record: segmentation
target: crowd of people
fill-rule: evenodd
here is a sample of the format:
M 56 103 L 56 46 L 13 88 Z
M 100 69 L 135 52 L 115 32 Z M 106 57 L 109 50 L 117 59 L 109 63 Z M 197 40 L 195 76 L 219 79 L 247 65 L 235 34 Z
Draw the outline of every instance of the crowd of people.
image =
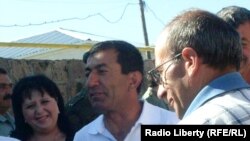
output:
M 250 12 L 246 7 L 230 6 L 222 9 L 216 14 L 200 9 L 190 9 L 178 15 L 166 25 L 155 44 L 155 67 L 144 75 L 144 61 L 137 47 L 127 42 L 120 40 L 110 40 L 99 42 L 93 45 L 90 50 L 83 55 L 83 62 L 85 66 L 85 74 L 86 78 L 84 88 L 73 99 L 69 100 L 66 104 L 57 85 L 54 81 L 43 74 L 38 74 L 22 77 L 14 86 L 4 66 L 0 68 L 0 141 L 108 141 L 141 141 L 141 125 L 176 125 L 180 124 L 217 125 L 246 125 L 250 123 Z M 146 93 L 140 98 L 142 82 L 146 74 L 149 80 L 149 87 Z M 11 108 L 14 114 L 9 113 Z

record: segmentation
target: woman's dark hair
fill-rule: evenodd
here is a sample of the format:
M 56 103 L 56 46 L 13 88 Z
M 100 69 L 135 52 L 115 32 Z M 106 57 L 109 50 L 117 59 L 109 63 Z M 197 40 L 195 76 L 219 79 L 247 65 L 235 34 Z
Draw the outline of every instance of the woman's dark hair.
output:
M 25 77 L 19 80 L 16 84 L 13 89 L 12 100 L 12 106 L 15 119 L 15 123 L 16 127 L 15 129 L 11 134 L 11 136 L 23 141 L 25 141 L 29 139 L 34 133 L 34 132 L 30 125 L 28 125 L 25 121 L 22 110 L 22 105 L 24 101 L 24 99 L 29 98 L 31 97 L 32 91 L 36 90 L 40 92 L 43 96 L 45 91 L 46 92 L 53 98 L 57 101 L 57 104 L 60 112 L 58 116 L 58 119 L 57 124 L 61 132 L 65 134 L 67 138 L 72 138 L 74 133 L 72 131 L 68 120 L 65 114 L 64 103 L 64 101 L 59 89 L 55 83 L 50 79 L 44 75 L 38 74 L 39 75 L 34 75 Z

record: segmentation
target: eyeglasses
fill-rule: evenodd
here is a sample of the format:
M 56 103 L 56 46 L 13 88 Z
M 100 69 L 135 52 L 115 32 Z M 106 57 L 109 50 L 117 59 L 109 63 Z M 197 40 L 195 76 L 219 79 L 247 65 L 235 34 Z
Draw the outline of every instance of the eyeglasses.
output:
M 12 88 L 13 84 L 11 83 L 0 83 L 0 89 L 6 89 L 7 87 Z
M 181 53 L 180 53 L 176 55 L 172 58 L 166 61 L 154 68 L 149 71 L 148 72 L 148 73 L 151 77 L 153 81 L 159 85 L 160 85 L 164 82 L 163 81 L 161 77 L 161 74 L 158 70 L 160 67 L 169 62 L 175 59 L 181 55 Z M 169 68 L 171 64 L 167 67 L 168 68 Z

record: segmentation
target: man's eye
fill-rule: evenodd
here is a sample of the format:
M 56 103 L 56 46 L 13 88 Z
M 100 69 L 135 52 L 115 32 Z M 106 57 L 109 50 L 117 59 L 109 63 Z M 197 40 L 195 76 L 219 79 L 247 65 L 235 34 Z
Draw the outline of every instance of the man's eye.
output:
M 107 72 L 106 70 L 98 70 L 98 71 L 99 74 L 103 74 Z

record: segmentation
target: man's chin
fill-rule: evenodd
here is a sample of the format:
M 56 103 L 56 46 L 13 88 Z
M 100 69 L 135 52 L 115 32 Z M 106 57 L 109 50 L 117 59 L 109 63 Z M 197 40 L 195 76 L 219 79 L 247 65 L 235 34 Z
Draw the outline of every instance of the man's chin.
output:
M 99 102 L 92 102 L 92 107 L 98 111 L 105 111 L 105 107 Z

